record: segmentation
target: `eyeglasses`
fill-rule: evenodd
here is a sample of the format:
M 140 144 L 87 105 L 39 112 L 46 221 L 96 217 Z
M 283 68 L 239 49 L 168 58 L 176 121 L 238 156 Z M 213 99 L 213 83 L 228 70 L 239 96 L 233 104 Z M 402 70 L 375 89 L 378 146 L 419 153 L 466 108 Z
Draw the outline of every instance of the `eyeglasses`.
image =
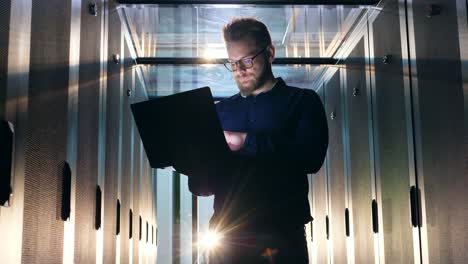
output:
M 242 58 L 242 59 L 236 61 L 232 61 L 228 60 L 224 65 L 228 70 L 232 72 L 235 71 L 240 67 L 244 69 L 248 69 L 253 67 L 253 60 L 259 55 L 264 52 L 267 48 L 266 46 L 265 48 L 261 49 L 261 50 L 251 57 Z

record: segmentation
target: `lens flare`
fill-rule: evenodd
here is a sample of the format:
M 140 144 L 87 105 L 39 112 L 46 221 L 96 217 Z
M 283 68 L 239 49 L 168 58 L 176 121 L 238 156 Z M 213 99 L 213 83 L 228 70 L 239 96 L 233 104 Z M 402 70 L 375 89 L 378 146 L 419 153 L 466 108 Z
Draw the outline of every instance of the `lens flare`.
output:
M 200 244 L 204 249 L 208 250 L 212 250 L 220 246 L 220 243 L 222 238 L 221 234 L 218 233 L 212 230 L 211 230 L 206 233 L 203 236 L 200 242 Z

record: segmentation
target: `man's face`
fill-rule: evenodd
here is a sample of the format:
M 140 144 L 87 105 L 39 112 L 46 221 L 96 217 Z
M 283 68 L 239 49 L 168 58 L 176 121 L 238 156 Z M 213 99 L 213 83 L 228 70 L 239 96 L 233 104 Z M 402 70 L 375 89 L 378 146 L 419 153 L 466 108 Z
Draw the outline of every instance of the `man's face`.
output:
M 269 77 L 271 73 L 271 61 L 270 63 L 271 48 L 261 47 L 257 47 L 254 41 L 242 40 L 241 41 L 227 42 L 227 51 L 230 62 L 237 61 L 246 58 L 250 58 L 258 54 L 253 61 L 253 66 L 250 68 L 243 67 L 242 64 L 237 64 L 237 69 L 232 72 L 235 80 L 240 91 L 243 95 L 249 95 L 254 91 L 262 86 Z M 262 52 L 259 55 L 258 52 Z

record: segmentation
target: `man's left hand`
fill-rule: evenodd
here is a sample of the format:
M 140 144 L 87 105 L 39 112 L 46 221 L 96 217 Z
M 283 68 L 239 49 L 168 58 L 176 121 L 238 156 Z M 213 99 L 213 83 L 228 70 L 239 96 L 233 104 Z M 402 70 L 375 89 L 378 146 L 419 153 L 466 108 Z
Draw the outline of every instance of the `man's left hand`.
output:
M 237 151 L 241 149 L 244 145 L 247 134 L 248 133 L 238 132 L 224 131 L 224 134 L 226 141 L 228 144 L 231 151 Z

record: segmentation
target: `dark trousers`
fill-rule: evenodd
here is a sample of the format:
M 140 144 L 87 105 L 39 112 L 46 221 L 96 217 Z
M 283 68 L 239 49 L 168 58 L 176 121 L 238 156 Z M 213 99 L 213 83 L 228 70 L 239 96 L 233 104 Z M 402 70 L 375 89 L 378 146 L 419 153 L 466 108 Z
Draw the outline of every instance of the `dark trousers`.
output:
M 209 264 L 232 264 L 263 263 L 287 264 L 291 263 L 298 264 L 308 264 L 308 252 L 304 226 L 299 226 L 301 227 L 264 230 L 240 231 L 230 234 L 224 237 L 220 246 L 209 253 Z

